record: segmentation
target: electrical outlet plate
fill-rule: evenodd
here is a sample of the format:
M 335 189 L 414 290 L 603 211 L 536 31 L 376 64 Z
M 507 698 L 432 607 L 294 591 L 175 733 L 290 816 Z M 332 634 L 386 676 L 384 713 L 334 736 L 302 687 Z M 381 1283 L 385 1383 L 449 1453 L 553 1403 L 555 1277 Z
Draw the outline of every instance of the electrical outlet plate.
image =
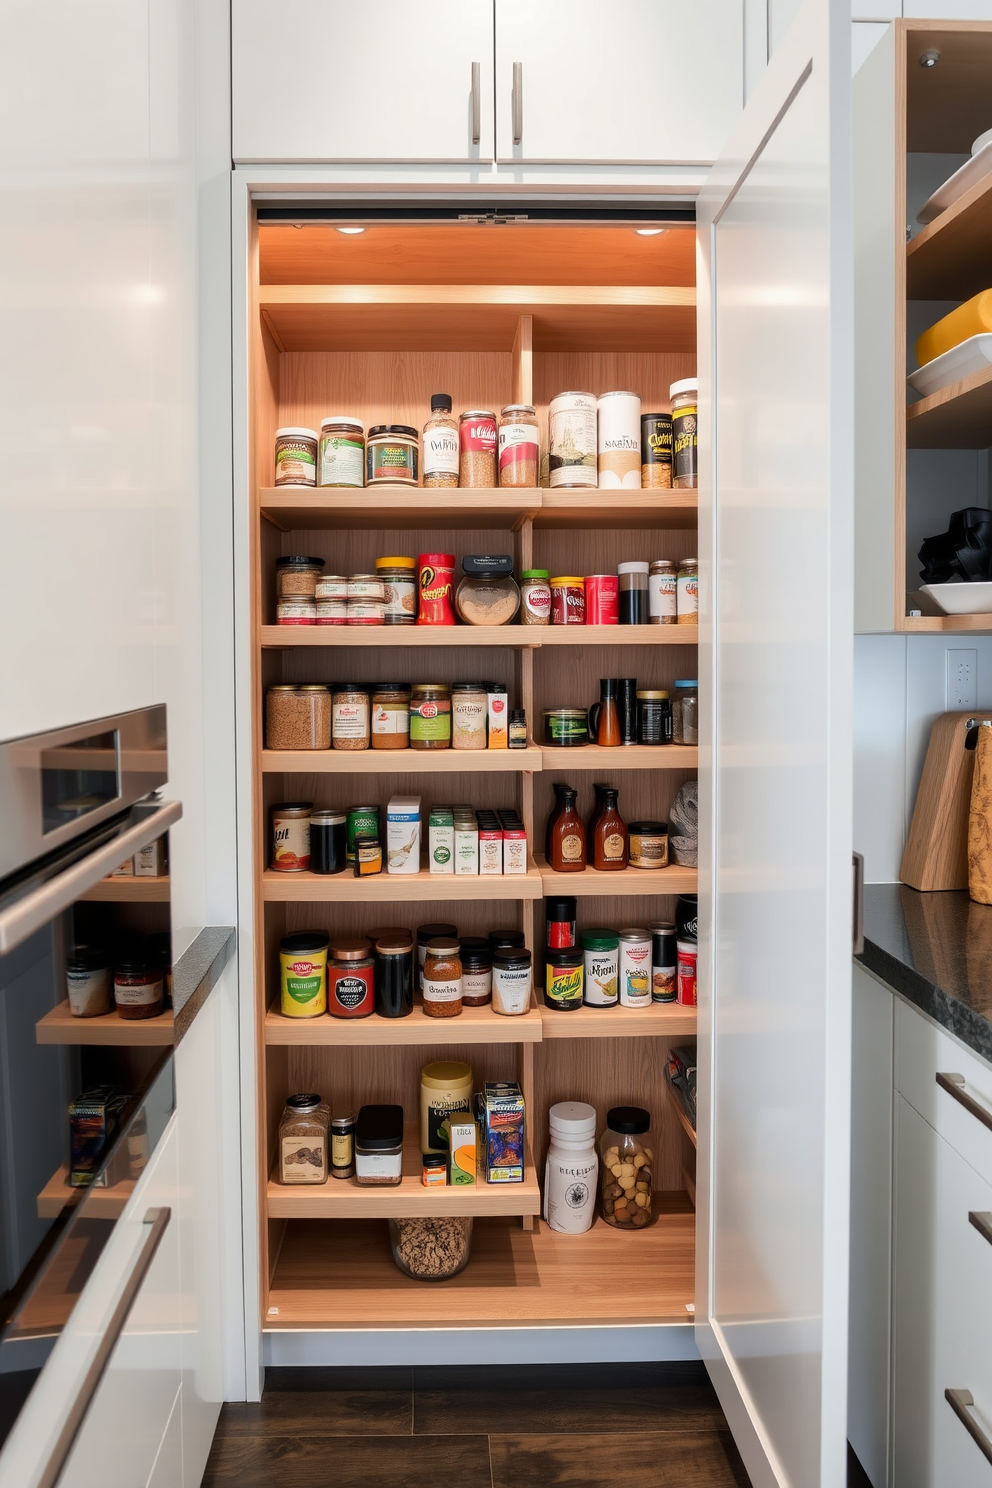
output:
M 977 648 L 948 648 L 946 655 L 946 711 L 954 711 L 977 707 Z

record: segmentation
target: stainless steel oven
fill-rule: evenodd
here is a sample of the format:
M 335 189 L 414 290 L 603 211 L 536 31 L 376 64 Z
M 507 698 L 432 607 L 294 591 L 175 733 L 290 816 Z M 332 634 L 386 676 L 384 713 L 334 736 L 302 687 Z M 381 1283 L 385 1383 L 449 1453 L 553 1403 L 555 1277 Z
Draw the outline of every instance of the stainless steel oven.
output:
M 0 744 L 0 1446 L 70 1315 L 173 1111 L 169 830 L 182 813 L 179 803 L 160 798 L 168 779 L 165 708 L 152 707 Z

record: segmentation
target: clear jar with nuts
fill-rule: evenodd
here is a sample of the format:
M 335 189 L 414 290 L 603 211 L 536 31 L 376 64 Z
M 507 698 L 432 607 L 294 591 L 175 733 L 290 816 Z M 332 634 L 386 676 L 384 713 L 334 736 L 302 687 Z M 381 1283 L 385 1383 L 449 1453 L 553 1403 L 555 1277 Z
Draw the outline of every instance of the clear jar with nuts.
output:
M 645 1228 L 652 1220 L 653 1172 L 653 1150 L 644 1140 L 650 1129 L 650 1115 L 646 1109 L 634 1107 L 615 1107 L 607 1113 L 607 1128 L 600 1139 L 601 1165 L 601 1198 L 603 1220 L 615 1227 L 629 1230 Z

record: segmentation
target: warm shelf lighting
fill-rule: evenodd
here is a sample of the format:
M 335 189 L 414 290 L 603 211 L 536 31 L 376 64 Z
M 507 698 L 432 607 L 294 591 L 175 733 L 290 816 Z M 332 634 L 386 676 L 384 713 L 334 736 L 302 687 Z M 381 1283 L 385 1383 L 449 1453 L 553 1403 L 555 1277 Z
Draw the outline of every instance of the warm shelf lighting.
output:
M 338 226 L 336 230 L 345 235 L 358 235 L 364 233 L 366 229 L 362 226 Z
M 640 228 L 635 230 L 638 235 L 646 237 L 653 237 L 661 234 L 666 230 L 663 228 Z

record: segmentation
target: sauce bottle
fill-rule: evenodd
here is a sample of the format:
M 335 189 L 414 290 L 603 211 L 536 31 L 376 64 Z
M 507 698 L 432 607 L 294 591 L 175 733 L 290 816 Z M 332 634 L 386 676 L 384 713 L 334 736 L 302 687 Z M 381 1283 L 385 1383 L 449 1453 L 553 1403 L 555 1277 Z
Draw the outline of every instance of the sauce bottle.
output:
M 602 783 L 594 783 L 594 807 L 587 822 L 586 833 L 587 844 L 591 844 L 594 839 L 596 825 L 604 809 L 604 792 L 610 787 Z
M 576 810 L 577 791 L 565 785 L 562 789 L 562 806 L 552 828 L 549 859 L 552 870 L 556 872 L 581 872 L 587 865 L 585 828 Z M 624 846 L 626 850 L 626 834 L 624 828 Z
M 555 800 L 548 818 L 546 826 L 545 845 L 545 860 L 550 866 L 552 853 L 551 845 L 554 826 L 562 810 L 563 798 L 563 793 L 568 787 L 562 783 L 555 783 L 553 787 Z
M 621 743 L 621 728 L 618 701 L 618 678 L 600 680 L 601 694 L 599 702 L 590 709 L 590 732 L 595 731 L 595 743 L 601 747 L 618 747 Z
M 601 813 L 596 821 L 591 846 L 592 867 L 599 871 L 620 871 L 628 866 L 628 829 L 618 811 L 618 789 L 606 786 L 603 790 L 603 804 Z

